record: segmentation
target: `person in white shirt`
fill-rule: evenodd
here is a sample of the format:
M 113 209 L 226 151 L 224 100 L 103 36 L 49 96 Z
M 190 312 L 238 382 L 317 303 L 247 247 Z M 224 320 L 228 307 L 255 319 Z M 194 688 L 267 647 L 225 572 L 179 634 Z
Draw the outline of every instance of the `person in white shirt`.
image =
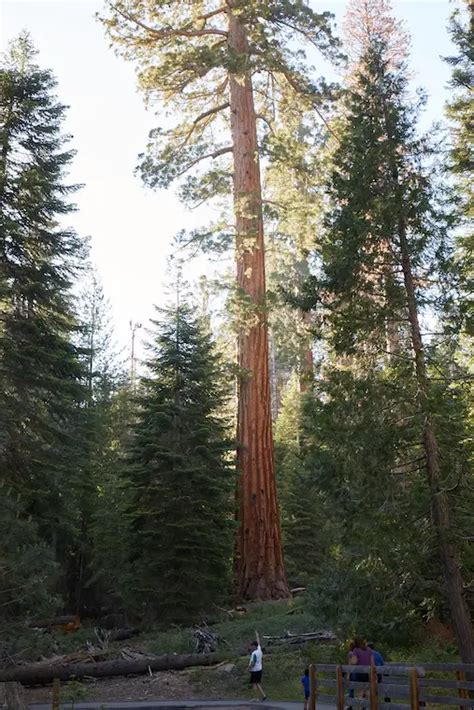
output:
M 267 698 L 261 685 L 262 674 L 263 670 L 263 655 L 260 643 L 260 640 L 258 632 L 256 632 L 256 641 L 252 642 L 252 649 L 249 663 L 250 679 L 250 684 L 252 685 L 259 695 L 261 700 L 263 701 Z

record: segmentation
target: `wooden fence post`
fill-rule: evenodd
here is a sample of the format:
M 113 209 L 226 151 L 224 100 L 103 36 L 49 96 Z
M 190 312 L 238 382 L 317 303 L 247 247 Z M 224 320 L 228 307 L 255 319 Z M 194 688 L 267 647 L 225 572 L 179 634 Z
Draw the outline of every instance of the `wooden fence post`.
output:
M 52 710 L 59 710 L 60 702 L 60 679 L 55 677 L 53 681 L 52 700 Z
M 315 666 L 312 662 L 309 667 L 310 681 L 310 697 L 309 710 L 316 710 L 317 685 L 316 680 L 316 671 Z
M 469 699 L 469 694 L 467 689 L 459 688 L 458 690 L 458 694 L 461 699 Z M 456 671 L 456 677 L 458 682 L 461 682 L 466 681 L 466 675 L 464 671 Z M 466 709 L 462 706 L 461 705 L 460 710 L 464 710 Z
M 337 665 L 336 670 L 336 676 L 337 686 L 336 695 L 337 693 L 336 700 L 337 710 L 344 710 L 344 693 L 343 678 L 343 674 L 341 665 Z
M 409 672 L 410 696 L 411 710 L 419 710 L 419 700 L 418 677 L 418 672 L 417 668 L 411 668 Z
M 370 684 L 369 688 L 370 706 L 371 710 L 377 710 L 378 704 L 378 679 L 376 670 L 375 666 L 372 661 L 370 669 L 369 678 Z

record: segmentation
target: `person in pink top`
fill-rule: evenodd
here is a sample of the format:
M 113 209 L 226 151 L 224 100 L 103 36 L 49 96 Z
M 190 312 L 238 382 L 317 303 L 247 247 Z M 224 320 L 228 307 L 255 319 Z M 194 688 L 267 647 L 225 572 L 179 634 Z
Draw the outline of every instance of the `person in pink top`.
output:
M 371 648 L 367 646 L 365 640 L 359 637 L 355 637 L 353 643 L 353 647 L 349 655 L 349 664 L 357 666 L 372 666 L 372 660 L 373 652 Z M 369 674 L 365 671 L 363 672 L 355 672 L 354 679 L 357 682 L 369 683 Z M 366 691 L 363 689 L 361 697 L 366 697 Z

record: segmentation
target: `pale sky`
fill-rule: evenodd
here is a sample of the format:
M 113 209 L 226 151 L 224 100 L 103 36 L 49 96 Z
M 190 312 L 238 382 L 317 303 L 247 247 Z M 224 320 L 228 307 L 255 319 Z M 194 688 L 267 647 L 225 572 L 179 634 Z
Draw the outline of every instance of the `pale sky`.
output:
M 153 192 L 144 188 L 134 173 L 138 153 L 144 150 L 149 129 L 158 123 L 157 119 L 145 110 L 141 95 L 137 93 L 133 67 L 115 56 L 109 46 L 102 27 L 93 17 L 103 6 L 102 0 L 0 0 L 0 43 L 3 51 L 9 41 L 25 28 L 29 31 L 39 52 L 38 63 L 53 70 L 59 82 L 57 92 L 60 100 L 69 106 L 65 129 L 73 135 L 72 147 L 78 151 L 71 172 L 71 181 L 85 184 L 76 199 L 79 211 L 70 219 L 79 235 L 91 236 L 92 258 L 101 276 L 105 292 L 111 303 L 117 339 L 123 346 L 129 342 L 129 319 L 148 322 L 154 303 L 160 304 L 167 256 L 171 239 L 180 229 L 192 226 L 196 216 L 188 212 L 178 203 L 173 190 Z M 423 120 L 424 127 L 442 119 L 449 69 L 441 59 L 452 51 L 446 27 L 453 5 L 446 0 L 394 0 L 394 9 L 398 18 L 405 20 L 413 42 L 411 61 L 415 84 L 424 88 L 429 96 L 428 110 Z M 332 10 L 340 20 L 345 7 L 342 0 L 311 0 L 316 10 Z M 205 268 L 202 258 L 192 269 L 195 276 Z

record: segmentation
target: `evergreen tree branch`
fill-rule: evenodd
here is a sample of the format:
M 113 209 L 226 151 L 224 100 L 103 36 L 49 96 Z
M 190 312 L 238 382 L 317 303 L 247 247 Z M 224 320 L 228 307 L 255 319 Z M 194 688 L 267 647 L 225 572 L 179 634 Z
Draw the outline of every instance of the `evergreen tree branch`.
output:
M 218 8 L 203 15 L 198 16 L 197 19 L 198 20 L 206 22 L 209 19 L 220 14 L 223 14 L 227 12 L 227 8 L 226 6 L 222 6 Z
M 322 121 L 329 133 L 340 143 L 340 139 L 337 133 L 332 128 L 330 124 L 323 114 L 318 106 L 313 92 L 307 89 L 305 89 L 300 85 L 298 83 L 289 71 L 283 71 L 283 74 L 290 85 L 298 94 L 303 95 L 310 100 L 313 108 L 316 113 Z
M 232 153 L 233 149 L 232 146 L 228 146 L 217 150 L 211 153 L 201 156 L 190 162 L 179 171 L 177 172 L 176 177 L 180 177 L 186 173 L 196 165 L 207 159 L 215 159 L 225 154 Z
M 151 27 L 140 20 L 135 16 L 127 12 L 114 3 L 110 3 L 110 7 L 114 10 L 126 20 L 145 30 L 147 32 L 159 39 L 164 39 L 178 37 L 189 37 L 187 38 L 215 35 L 223 36 L 227 38 L 228 32 L 216 28 L 210 29 L 188 29 L 184 28 L 180 29 L 159 29 Z
M 178 152 L 185 147 L 194 133 L 196 128 L 206 119 L 212 119 L 206 122 L 206 127 L 211 124 L 217 115 L 222 111 L 230 107 L 229 101 L 209 109 L 195 118 L 190 128 L 187 132 L 182 144 L 178 147 Z

